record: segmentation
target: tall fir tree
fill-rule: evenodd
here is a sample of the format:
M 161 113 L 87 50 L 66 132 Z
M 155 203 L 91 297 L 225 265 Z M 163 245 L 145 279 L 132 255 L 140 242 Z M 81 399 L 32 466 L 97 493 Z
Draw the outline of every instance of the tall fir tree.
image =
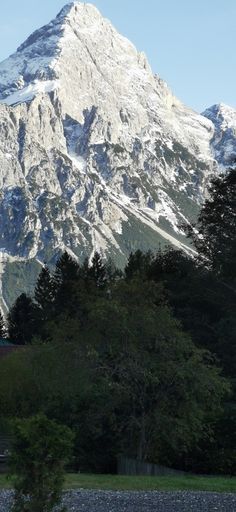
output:
M 10 309 L 8 315 L 8 332 L 10 340 L 17 344 L 23 345 L 30 344 L 33 338 L 36 333 L 36 310 L 35 305 L 30 297 L 23 293 L 16 300 L 14 304 Z
M 39 275 L 35 288 L 35 293 L 34 297 L 37 304 L 41 310 L 46 311 L 51 308 L 55 298 L 55 286 L 51 275 L 49 270 L 46 264 L 42 269 Z
M 56 266 L 53 278 L 54 282 L 56 288 L 60 288 L 60 286 L 64 283 L 78 280 L 80 267 L 79 265 L 74 258 L 73 258 L 65 251 L 62 255 L 58 260 L 56 264 Z
M 75 295 L 74 291 L 77 287 L 79 282 L 80 276 L 80 265 L 66 252 L 64 252 L 57 262 L 55 270 L 53 277 L 53 284 L 55 292 L 55 308 L 56 314 L 60 314 L 63 312 L 70 312 L 74 311 L 74 304 L 73 300 Z
M 213 179 L 209 188 L 209 197 L 203 206 L 197 221 L 195 224 L 186 226 L 186 231 L 189 238 L 191 238 L 204 265 L 214 271 L 218 276 L 231 281 L 236 281 L 236 171 L 233 169 L 226 174 Z
M 145 280 L 149 268 L 153 259 L 153 254 L 149 251 L 145 253 L 140 250 L 138 250 L 133 253 L 133 252 L 130 253 L 127 264 L 125 268 L 125 276 L 127 280 L 132 279 L 135 277 L 144 278 Z
M 54 312 L 55 292 L 55 287 L 53 279 L 47 266 L 45 265 L 42 269 L 39 275 L 35 288 L 35 292 L 34 297 L 36 304 L 36 311 L 37 333 L 42 339 L 46 340 L 48 336 L 47 333 L 47 323 L 53 319 Z
M 97 288 L 104 288 L 106 285 L 108 277 L 107 275 L 106 268 L 105 264 L 104 264 L 100 255 L 97 251 L 95 253 L 92 259 L 88 274 L 89 274 L 89 278 L 94 282 Z

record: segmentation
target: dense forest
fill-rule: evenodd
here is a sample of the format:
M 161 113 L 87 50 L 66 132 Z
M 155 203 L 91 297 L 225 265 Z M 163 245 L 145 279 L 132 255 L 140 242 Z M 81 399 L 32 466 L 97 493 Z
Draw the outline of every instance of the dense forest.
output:
M 115 472 L 117 455 L 121 454 L 193 472 L 236 474 L 236 314 L 236 177 L 235 170 L 212 180 L 208 198 L 195 224 L 184 227 L 196 250 L 195 257 L 169 247 L 156 253 L 138 251 L 131 254 L 124 270 L 118 270 L 111 261 L 105 262 L 97 252 L 91 261 L 85 260 L 81 265 L 66 252 L 60 256 L 52 272 L 45 264 L 38 278 L 33 298 L 22 293 L 10 309 L 6 325 L 2 317 L 0 323 L 1 337 L 8 337 L 13 343 L 26 346 L 0 361 L 0 404 L 2 419 L 28 417 L 42 410 L 49 418 L 71 427 L 76 436 L 73 464 L 76 469 L 103 472 Z

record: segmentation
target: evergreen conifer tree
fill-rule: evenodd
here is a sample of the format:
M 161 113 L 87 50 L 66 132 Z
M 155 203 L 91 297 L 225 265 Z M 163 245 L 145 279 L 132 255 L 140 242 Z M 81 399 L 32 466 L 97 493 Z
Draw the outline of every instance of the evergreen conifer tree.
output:
M 30 344 L 34 335 L 36 334 L 36 309 L 34 304 L 31 298 L 24 293 L 16 299 L 16 301 L 9 311 L 8 316 L 8 331 L 10 340 L 17 344 Z
M 137 250 L 137 251 L 133 253 L 131 252 L 128 259 L 128 262 L 125 269 L 125 275 L 127 279 L 132 279 L 135 277 L 140 277 L 145 278 L 147 274 L 149 268 L 153 259 L 153 254 L 149 251 L 145 253 L 140 250 Z
M 55 291 L 55 308 L 56 314 L 60 314 L 65 311 L 70 312 L 74 311 L 74 304 L 73 300 L 75 295 L 75 291 L 78 285 L 80 277 L 80 267 L 78 263 L 66 252 L 64 252 L 57 262 L 56 267 L 53 278 L 53 284 Z
M 55 298 L 54 294 L 55 292 L 55 288 L 52 277 L 49 270 L 47 266 L 45 265 L 42 269 L 40 273 L 36 284 L 35 291 L 35 300 L 40 309 L 45 311 L 52 306 L 52 304 Z
M 104 288 L 107 282 L 107 277 L 106 266 L 105 266 L 99 253 L 97 252 L 96 251 L 92 259 L 91 265 L 89 269 L 89 278 L 93 280 L 97 288 Z
M 47 339 L 47 322 L 51 319 L 53 319 L 54 310 L 55 294 L 55 287 L 53 279 L 47 266 L 45 265 L 42 269 L 39 275 L 35 288 L 35 292 L 34 296 L 36 303 L 37 329 L 37 333 L 43 340 Z
M 189 238 L 191 238 L 199 254 L 204 265 L 212 270 L 219 276 L 231 280 L 236 278 L 236 172 L 233 168 L 226 175 L 222 175 L 212 180 L 209 190 L 209 197 L 204 204 L 196 224 L 186 226 L 186 231 Z
M 79 274 L 80 265 L 65 251 L 59 259 L 56 264 L 56 266 L 54 276 L 54 281 L 56 288 L 60 288 L 60 286 L 64 283 L 78 280 Z
M 84 260 L 82 265 L 80 275 L 81 273 L 81 278 L 85 281 L 87 281 L 89 277 L 89 259 L 87 256 Z

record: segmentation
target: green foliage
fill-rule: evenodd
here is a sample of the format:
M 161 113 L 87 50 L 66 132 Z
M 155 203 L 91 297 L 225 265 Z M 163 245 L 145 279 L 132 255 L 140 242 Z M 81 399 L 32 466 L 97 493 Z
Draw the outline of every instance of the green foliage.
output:
M 76 456 L 83 468 L 98 471 L 110 471 L 114 467 L 116 455 L 123 451 L 132 456 L 160 462 L 172 462 L 174 454 L 186 452 L 203 437 L 210 435 L 209 421 L 220 409 L 221 400 L 227 390 L 227 384 L 213 365 L 209 354 L 196 348 L 175 319 L 164 298 L 162 285 L 136 276 L 132 279 L 111 281 L 107 289 L 94 286 L 81 290 L 81 279 L 77 292 L 66 306 L 66 313 L 50 325 L 50 343 L 32 347 L 23 352 L 11 356 L 0 371 L 0 405 L 5 414 L 27 415 L 43 410 L 50 416 L 73 427 L 76 434 Z M 84 315 L 82 322 L 80 305 L 83 297 Z
M 186 227 L 187 234 L 192 239 L 199 254 L 202 258 L 205 264 L 220 276 L 230 280 L 235 279 L 236 259 L 236 217 L 235 213 L 236 209 L 236 174 L 233 168 L 228 174 L 217 177 L 212 180 L 209 190 L 210 197 L 205 203 L 201 211 L 196 224 Z
M 154 254 L 138 251 L 130 254 L 124 275 L 109 262 L 104 262 L 96 252 L 90 265 L 87 259 L 81 266 L 66 253 L 61 256 L 52 275 L 45 266 L 39 276 L 35 291 L 35 302 L 28 304 L 25 314 L 21 298 L 13 310 L 21 327 L 25 317 L 30 319 L 22 327 L 31 329 L 26 339 L 33 340 L 32 346 L 13 354 L 0 363 L 0 408 L 5 417 L 27 417 L 42 411 L 49 417 L 72 428 L 75 434 L 74 465 L 78 469 L 100 472 L 115 471 L 116 456 L 121 453 L 175 467 L 199 471 L 236 471 L 229 448 L 234 439 L 234 420 L 233 411 L 235 400 L 233 377 L 235 373 L 234 331 L 235 296 L 233 292 L 216 278 L 214 274 L 180 251 L 167 248 Z M 232 404 L 229 422 L 223 420 L 230 399 Z M 229 384 L 226 378 L 230 378 L 232 392 L 229 399 Z M 222 460 L 211 455 L 218 450 Z M 201 464 L 204 455 L 205 467 Z
M 34 299 L 36 304 L 35 312 L 34 313 L 36 326 L 35 331 L 35 336 L 40 336 L 45 339 L 47 338 L 47 330 L 46 325 L 51 319 L 54 313 L 55 293 L 55 284 L 48 267 L 44 266 L 41 271 L 39 275 L 36 283 L 34 295 Z
M 13 512 L 50 512 L 55 506 L 60 504 L 61 500 L 62 488 L 64 480 L 64 466 L 71 454 L 73 436 L 71 431 L 65 426 L 59 425 L 42 414 L 38 415 L 25 420 L 18 420 L 13 423 L 13 439 L 10 457 L 10 466 L 15 490 L 14 495 L 14 499 Z
M 47 266 L 44 266 L 41 271 L 38 277 L 35 288 L 34 296 L 36 303 L 42 311 L 47 312 L 48 308 L 50 308 L 54 300 L 54 293 L 55 289 L 52 277 L 49 270 Z
M 131 252 L 131 253 L 128 259 L 128 262 L 125 268 L 125 275 L 127 279 L 133 278 L 136 276 L 140 277 L 145 279 L 147 275 L 148 271 L 149 268 L 153 259 L 153 256 L 151 252 L 143 253 L 142 251 L 138 250 L 134 253 Z
M 53 277 L 54 289 L 54 305 L 56 314 L 60 314 L 70 302 L 74 287 L 77 285 L 79 276 L 79 264 L 66 252 L 64 252 L 57 262 L 55 270 Z
M 106 271 L 106 267 L 102 261 L 102 258 L 96 251 L 92 259 L 91 265 L 88 270 L 88 274 L 89 278 L 93 280 L 95 284 L 98 288 L 102 288 L 105 287 L 107 280 Z
M 10 309 L 8 315 L 8 333 L 9 337 L 14 343 L 23 345 L 31 343 L 33 336 L 35 332 L 35 305 L 30 297 L 23 293 L 17 299 L 14 305 Z
M 131 476 L 108 474 L 68 473 L 65 480 L 65 489 L 72 490 L 85 489 L 90 490 L 99 489 L 97 490 L 120 491 L 198 491 L 224 493 L 236 493 L 236 477 L 204 476 L 183 475 L 171 476 Z M 10 489 L 9 480 L 5 475 L 0 474 L 0 489 Z
M 54 276 L 54 280 L 58 287 L 62 286 L 65 281 L 68 282 L 72 282 L 77 280 L 79 270 L 79 266 L 77 262 L 66 252 L 64 252 L 57 262 L 56 265 Z

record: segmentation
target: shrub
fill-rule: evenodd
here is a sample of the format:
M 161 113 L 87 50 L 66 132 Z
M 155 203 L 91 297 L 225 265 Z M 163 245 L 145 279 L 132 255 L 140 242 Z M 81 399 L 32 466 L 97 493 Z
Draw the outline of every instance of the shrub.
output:
M 60 505 L 62 496 L 62 488 L 64 480 L 64 467 L 70 456 L 72 449 L 73 439 L 73 435 L 70 429 L 64 426 L 58 424 L 54 421 L 48 419 L 45 415 L 40 413 L 36 416 L 22 420 L 17 420 L 13 422 L 13 439 L 10 457 L 10 475 L 13 479 L 15 492 L 14 495 L 13 512 L 50 512 L 55 505 Z

